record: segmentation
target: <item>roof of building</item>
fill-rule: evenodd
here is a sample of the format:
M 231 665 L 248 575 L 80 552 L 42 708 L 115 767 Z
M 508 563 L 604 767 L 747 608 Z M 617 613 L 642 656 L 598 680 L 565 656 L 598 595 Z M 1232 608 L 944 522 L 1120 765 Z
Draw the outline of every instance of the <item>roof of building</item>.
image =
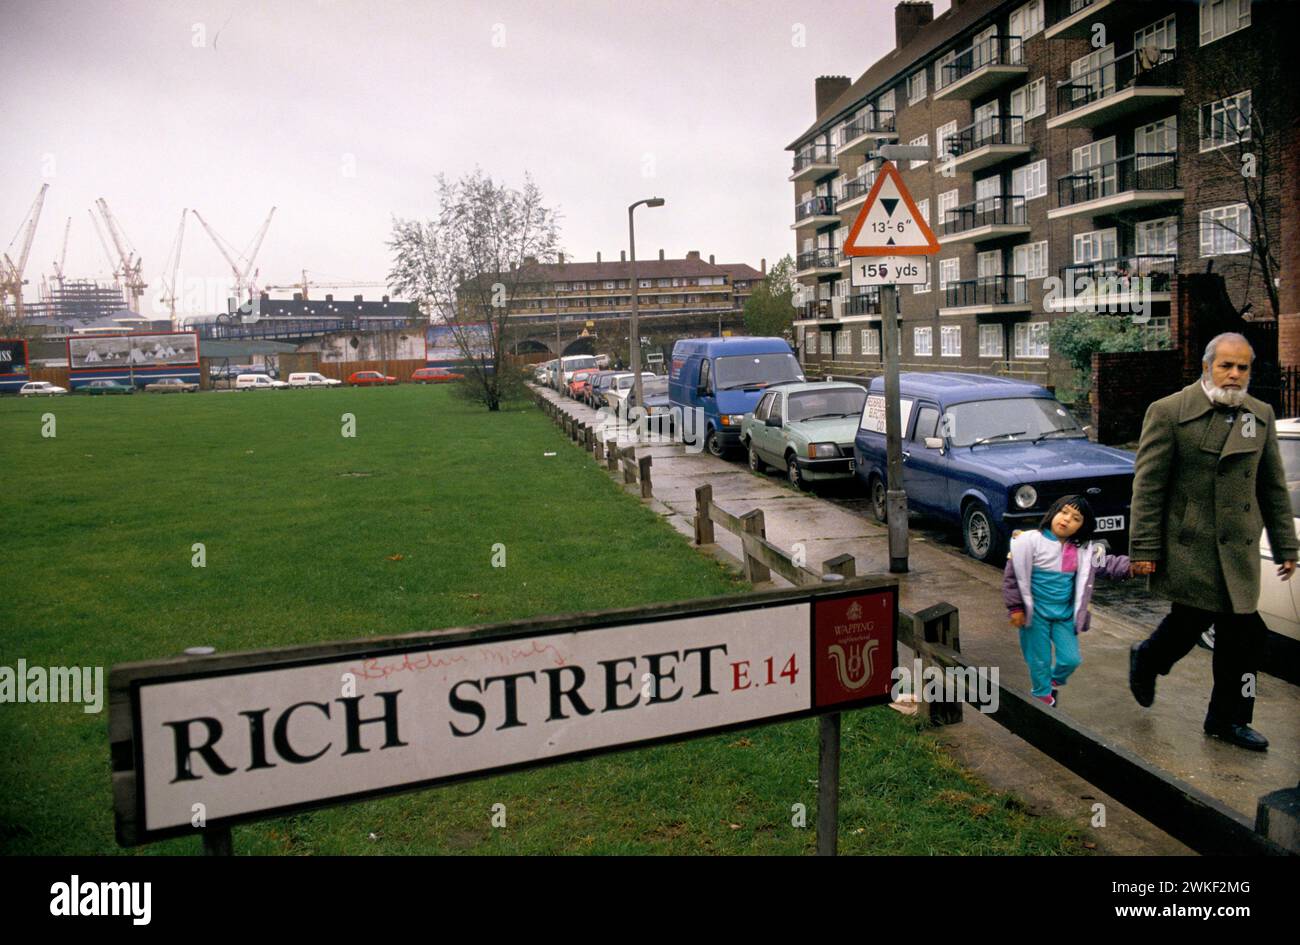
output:
M 765 278 L 763 273 L 744 263 L 717 263 L 716 268 L 726 271 L 730 276 L 733 283 L 739 280 L 760 281 Z
M 953 6 L 917 31 L 916 35 L 901 49 L 896 48 L 873 64 L 842 94 L 818 115 L 814 123 L 789 145 L 785 150 L 796 150 L 810 136 L 824 129 L 841 115 L 865 99 L 885 90 L 886 85 L 934 53 L 942 46 L 998 9 L 1006 0 L 968 0 L 959 6 Z
M 631 275 L 631 264 L 625 261 L 602 261 L 598 262 L 573 262 L 526 265 L 520 275 L 520 282 L 557 282 L 593 280 L 628 279 Z M 711 264 L 701 258 L 662 259 L 652 259 L 636 261 L 636 271 L 638 278 L 652 278 L 726 275 L 736 266 L 745 266 L 745 264 Z M 756 273 L 751 267 L 745 267 Z

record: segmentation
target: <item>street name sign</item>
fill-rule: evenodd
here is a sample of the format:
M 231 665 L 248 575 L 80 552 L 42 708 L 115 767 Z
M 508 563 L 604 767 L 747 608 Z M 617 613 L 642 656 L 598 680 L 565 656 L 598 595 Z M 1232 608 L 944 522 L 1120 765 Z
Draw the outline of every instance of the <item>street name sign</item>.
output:
M 287 813 L 743 727 L 887 703 L 897 662 L 898 580 L 881 576 L 789 590 L 430 633 L 115 666 L 110 673 L 110 732 L 118 843 L 132 845 Z
M 893 162 L 884 161 L 874 183 L 851 228 L 842 251 L 848 257 L 873 256 L 923 256 L 937 253 L 940 245 L 904 184 Z

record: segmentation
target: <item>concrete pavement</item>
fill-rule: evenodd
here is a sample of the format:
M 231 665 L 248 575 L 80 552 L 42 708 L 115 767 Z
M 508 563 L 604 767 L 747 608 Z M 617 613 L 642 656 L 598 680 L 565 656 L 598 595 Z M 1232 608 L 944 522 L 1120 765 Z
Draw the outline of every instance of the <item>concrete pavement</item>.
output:
M 1197 647 L 1168 676 L 1158 679 L 1156 704 L 1146 710 L 1137 705 L 1127 688 L 1128 648 L 1150 631 L 1117 611 L 1094 604 L 1091 631 L 1082 638 L 1083 664 L 1060 694 L 1061 711 L 1160 768 L 1253 818 L 1258 798 L 1275 789 L 1294 786 L 1300 773 L 1300 688 L 1262 674 L 1253 725 L 1271 739 L 1268 753 L 1250 752 L 1205 736 L 1200 729 L 1211 687 L 1210 654 Z M 696 485 L 711 484 L 715 503 L 735 515 L 762 508 L 768 541 L 790 552 L 802 546 L 809 568 L 843 552 L 855 556 L 859 574 L 888 572 L 887 530 L 869 518 L 793 489 L 777 471 L 755 476 L 743 463 L 684 451 L 680 445 L 637 446 L 637 456 L 651 455 L 654 504 L 680 532 L 693 537 Z M 999 668 L 1002 683 L 1028 692 L 1028 677 L 1015 630 L 1009 626 L 1001 597 L 1001 570 L 975 561 L 959 551 L 913 535 L 910 544 L 909 572 L 900 576 L 901 607 L 914 611 L 945 600 L 959 608 L 962 652 L 976 664 Z M 1047 799 L 1060 811 L 1062 791 L 1077 795 L 1063 810 L 1086 818 L 1093 801 L 1079 795 L 1097 794 L 1082 781 L 986 718 L 943 729 L 944 741 L 953 743 L 961 760 L 973 766 L 996 786 Z M 1105 843 L 1116 852 L 1175 852 L 1182 845 L 1139 819 L 1149 836 L 1139 830 L 1123 844 Z M 594 424 L 597 412 L 565 397 L 564 409 L 577 419 Z M 740 540 L 718 527 L 717 543 L 725 553 L 740 557 Z

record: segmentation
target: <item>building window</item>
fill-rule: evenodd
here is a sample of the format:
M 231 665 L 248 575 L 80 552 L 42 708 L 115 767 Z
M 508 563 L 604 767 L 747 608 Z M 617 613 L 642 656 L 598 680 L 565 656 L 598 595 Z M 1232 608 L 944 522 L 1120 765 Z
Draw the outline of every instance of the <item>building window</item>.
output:
M 1161 348 L 1167 348 L 1171 346 L 1170 324 L 1171 320 L 1169 316 L 1162 316 L 1158 317 L 1150 317 L 1147 322 L 1139 326 L 1145 336 L 1145 350 L 1157 350 Z
M 941 162 L 949 158 L 950 154 L 949 149 L 949 139 L 956 134 L 958 129 L 957 122 L 954 120 L 936 129 L 936 154 Z
M 835 333 L 834 339 L 835 355 L 847 355 L 851 354 L 851 333 L 848 331 L 840 331 Z
M 937 90 L 943 87 L 951 81 L 953 77 L 953 70 L 948 68 L 955 61 L 957 54 L 957 50 L 952 50 L 937 58 L 935 65 L 935 88 Z
M 863 329 L 861 332 L 861 340 L 863 353 L 869 355 L 880 355 L 881 351 L 880 342 L 880 332 L 876 329 Z
M 1002 275 L 1002 252 L 998 250 L 977 253 L 977 277 L 982 280 L 989 279 Z
M 1204 46 L 1232 33 L 1251 25 L 1251 5 L 1250 0 L 1200 0 L 1200 45 Z
M 984 357 L 1003 357 L 1003 331 L 1001 326 L 996 324 L 981 324 L 979 328 L 979 356 Z
M 1027 279 L 1042 279 L 1048 275 L 1048 244 L 1045 240 L 1013 247 L 1013 274 L 1023 276 Z
M 1246 90 L 1221 100 L 1204 104 L 1200 107 L 1199 120 L 1200 151 L 1203 152 L 1250 140 L 1251 90 Z
M 927 97 L 927 70 L 923 68 L 908 77 L 907 82 L 908 98 L 909 104 L 915 104 Z
M 929 257 L 916 257 L 925 268 L 926 281 L 923 283 L 916 283 L 912 285 L 913 294 L 917 294 L 928 293 L 931 289 L 933 267 Z
M 947 223 L 949 219 L 948 212 L 958 207 L 959 192 L 957 187 L 940 194 L 937 199 L 937 212 L 936 223 L 941 227 Z
M 1014 43 L 1016 38 L 1022 41 L 1042 31 L 1044 24 L 1044 9 L 1043 0 L 1030 0 L 1032 1 L 1011 12 L 1009 20 L 1009 35 Z M 1017 57 L 1011 62 L 1019 62 L 1021 58 Z
M 929 225 L 930 223 L 929 198 L 915 201 L 919 216 Z
M 1177 152 L 1177 116 L 1170 116 L 1159 121 L 1135 128 L 1134 143 L 1136 158 L 1136 167 L 1140 169 L 1173 161 Z
M 1135 225 L 1135 239 L 1136 251 L 1139 256 L 1152 255 L 1164 255 L 1173 256 L 1177 254 L 1177 217 L 1168 217 L 1159 219 L 1140 222 Z
M 1046 158 L 1042 160 L 1014 169 L 1011 178 L 1011 194 L 1022 196 L 1026 201 L 1045 196 L 1047 191 L 1047 177 Z
M 1176 38 L 1175 17 L 1172 15 L 1135 31 L 1134 36 L 1134 48 L 1139 50 L 1145 47 L 1151 46 L 1161 51 L 1172 51 L 1176 49 Z M 1158 56 L 1155 61 L 1160 61 Z
M 954 283 L 960 280 L 960 258 L 945 259 L 940 261 L 940 275 L 939 286 L 940 290 L 945 289 L 950 283 Z
M 941 357 L 959 357 L 961 353 L 961 326 L 942 326 L 941 331 Z
M 1250 208 L 1245 202 L 1203 210 L 1200 214 L 1200 253 L 1201 257 L 1246 253 L 1251 249 L 1249 237 L 1251 225 Z
M 918 327 L 913 330 L 914 348 L 913 352 L 914 356 L 932 356 L 932 329 L 929 327 Z
M 1045 78 L 1040 78 L 1013 91 L 1010 97 L 1010 115 L 1019 116 L 1026 120 L 1045 115 L 1046 109 L 1046 97 Z
M 1014 356 L 1018 358 L 1045 358 L 1049 357 L 1048 334 L 1048 321 L 1019 323 L 1014 326 Z
M 1074 263 L 1079 264 L 1091 263 L 1106 259 L 1114 259 L 1117 255 L 1117 232 L 1114 227 L 1103 230 L 1093 231 L 1077 234 L 1073 238 L 1073 249 Z
M 909 143 L 914 146 L 929 146 L 929 137 L 928 133 L 917 138 L 912 139 Z M 912 160 L 909 164 L 909 169 L 913 169 L 929 162 L 927 158 L 920 160 Z

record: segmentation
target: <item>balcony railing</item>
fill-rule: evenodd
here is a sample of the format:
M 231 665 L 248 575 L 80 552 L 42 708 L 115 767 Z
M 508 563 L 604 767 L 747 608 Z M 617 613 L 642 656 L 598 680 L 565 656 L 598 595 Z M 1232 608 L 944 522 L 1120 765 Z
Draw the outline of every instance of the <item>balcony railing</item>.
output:
M 796 208 L 796 222 L 810 217 L 821 216 L 833 216 L 836 212 L 835 208 L 836 202 L 835 198 L 831 196 L 818 196 L 798 204 Z
M 839 202 L 843 204 L 868 194 L 875 181 L 875 174 L 870 174 L 849 179 L 842 187 Z
M 942 225 L 942 233 L 946 236 L 964 232 L 981 227 L 998 224 L 1009 225 L 1024 225 L 1027 219 L 1024 196 L 1015 195 L 994 195 L 947 210 Z
M 802 271 L 820 268 L 837 268 L 839 261 L 839 251 L 832 249 L 822 249 L 798 254 L 796 262 L 797 271 Z
M 945 297 L 944 308 L 954 308 L 973 306 L 990 306 L 1023 303 L 1027 298 L 1027 281 L 1024 275 L 1004 275 L 984 276 L 974 279 L 949 282 L 944 289 Z
M 1131 87 L 1145 85 L 1163 85 L 1173 80 L 1172 69 L 1165 67 L 1175 59 L 1176 50 L 1151 47 L 1142 47 L 1059 84 L 1056 93 L 1057 97 L 1056 108 L 1058 115 L 1116 94 Z
M 976 70 L 988 65 L 1023 65 L 1023 44 L 1020 36 L 1007 36 L 997 35 L 983 40 L 960 52 L 952 62 L 945 64 L 936 79 L 937 88 L 941 89 L 969 75 Z
M 793 172 L 796 173 L 813 164 L 829 164 L 833 163 L 830 144 L 809 145 L 796 154 L 793 164 Z
M 948 153 L 954 157 L 960 157 L 987 145 L 1000 144 L 1024 144 L 1024 122 L 1022 116 L 996 115 L 975 122 L 960 129 L 946 139 Z
M 1065 207 L 1130 191 L 1158 191 L 1179 189 L 1176 152 L 1143 152 L 1086 168 L 1058 179 L 1058 207 Z
M 805 303 L 799 307 L 800 318 L 806 320 L 833 320 L 837 317 L 836 307 L 833 303 L 838 300 L 828 299 L 820 299 Z
M 861 117 L 843 127 L 840 140 L 840 147 L 864 135 L 876 133 L 891 134 L 895 132 L 895 112 L 886 110 L 879 110 L 871 114 Z
M 1060 269 L 1063 295 L 1066 299 L 1085 299 L 1103 306 L 1108 298 L 1138 294 L 1165 293 L 1170 291 L 1177 264 L 1177 256 L 1172 254 L 1143 254 L 1106 258 L 1067 266 Z
M 881 301 L 878 287 L 872 287 L 867 293 L 846 297 L 843 309 L 843 315 L 879 315 L 881 311 Z

